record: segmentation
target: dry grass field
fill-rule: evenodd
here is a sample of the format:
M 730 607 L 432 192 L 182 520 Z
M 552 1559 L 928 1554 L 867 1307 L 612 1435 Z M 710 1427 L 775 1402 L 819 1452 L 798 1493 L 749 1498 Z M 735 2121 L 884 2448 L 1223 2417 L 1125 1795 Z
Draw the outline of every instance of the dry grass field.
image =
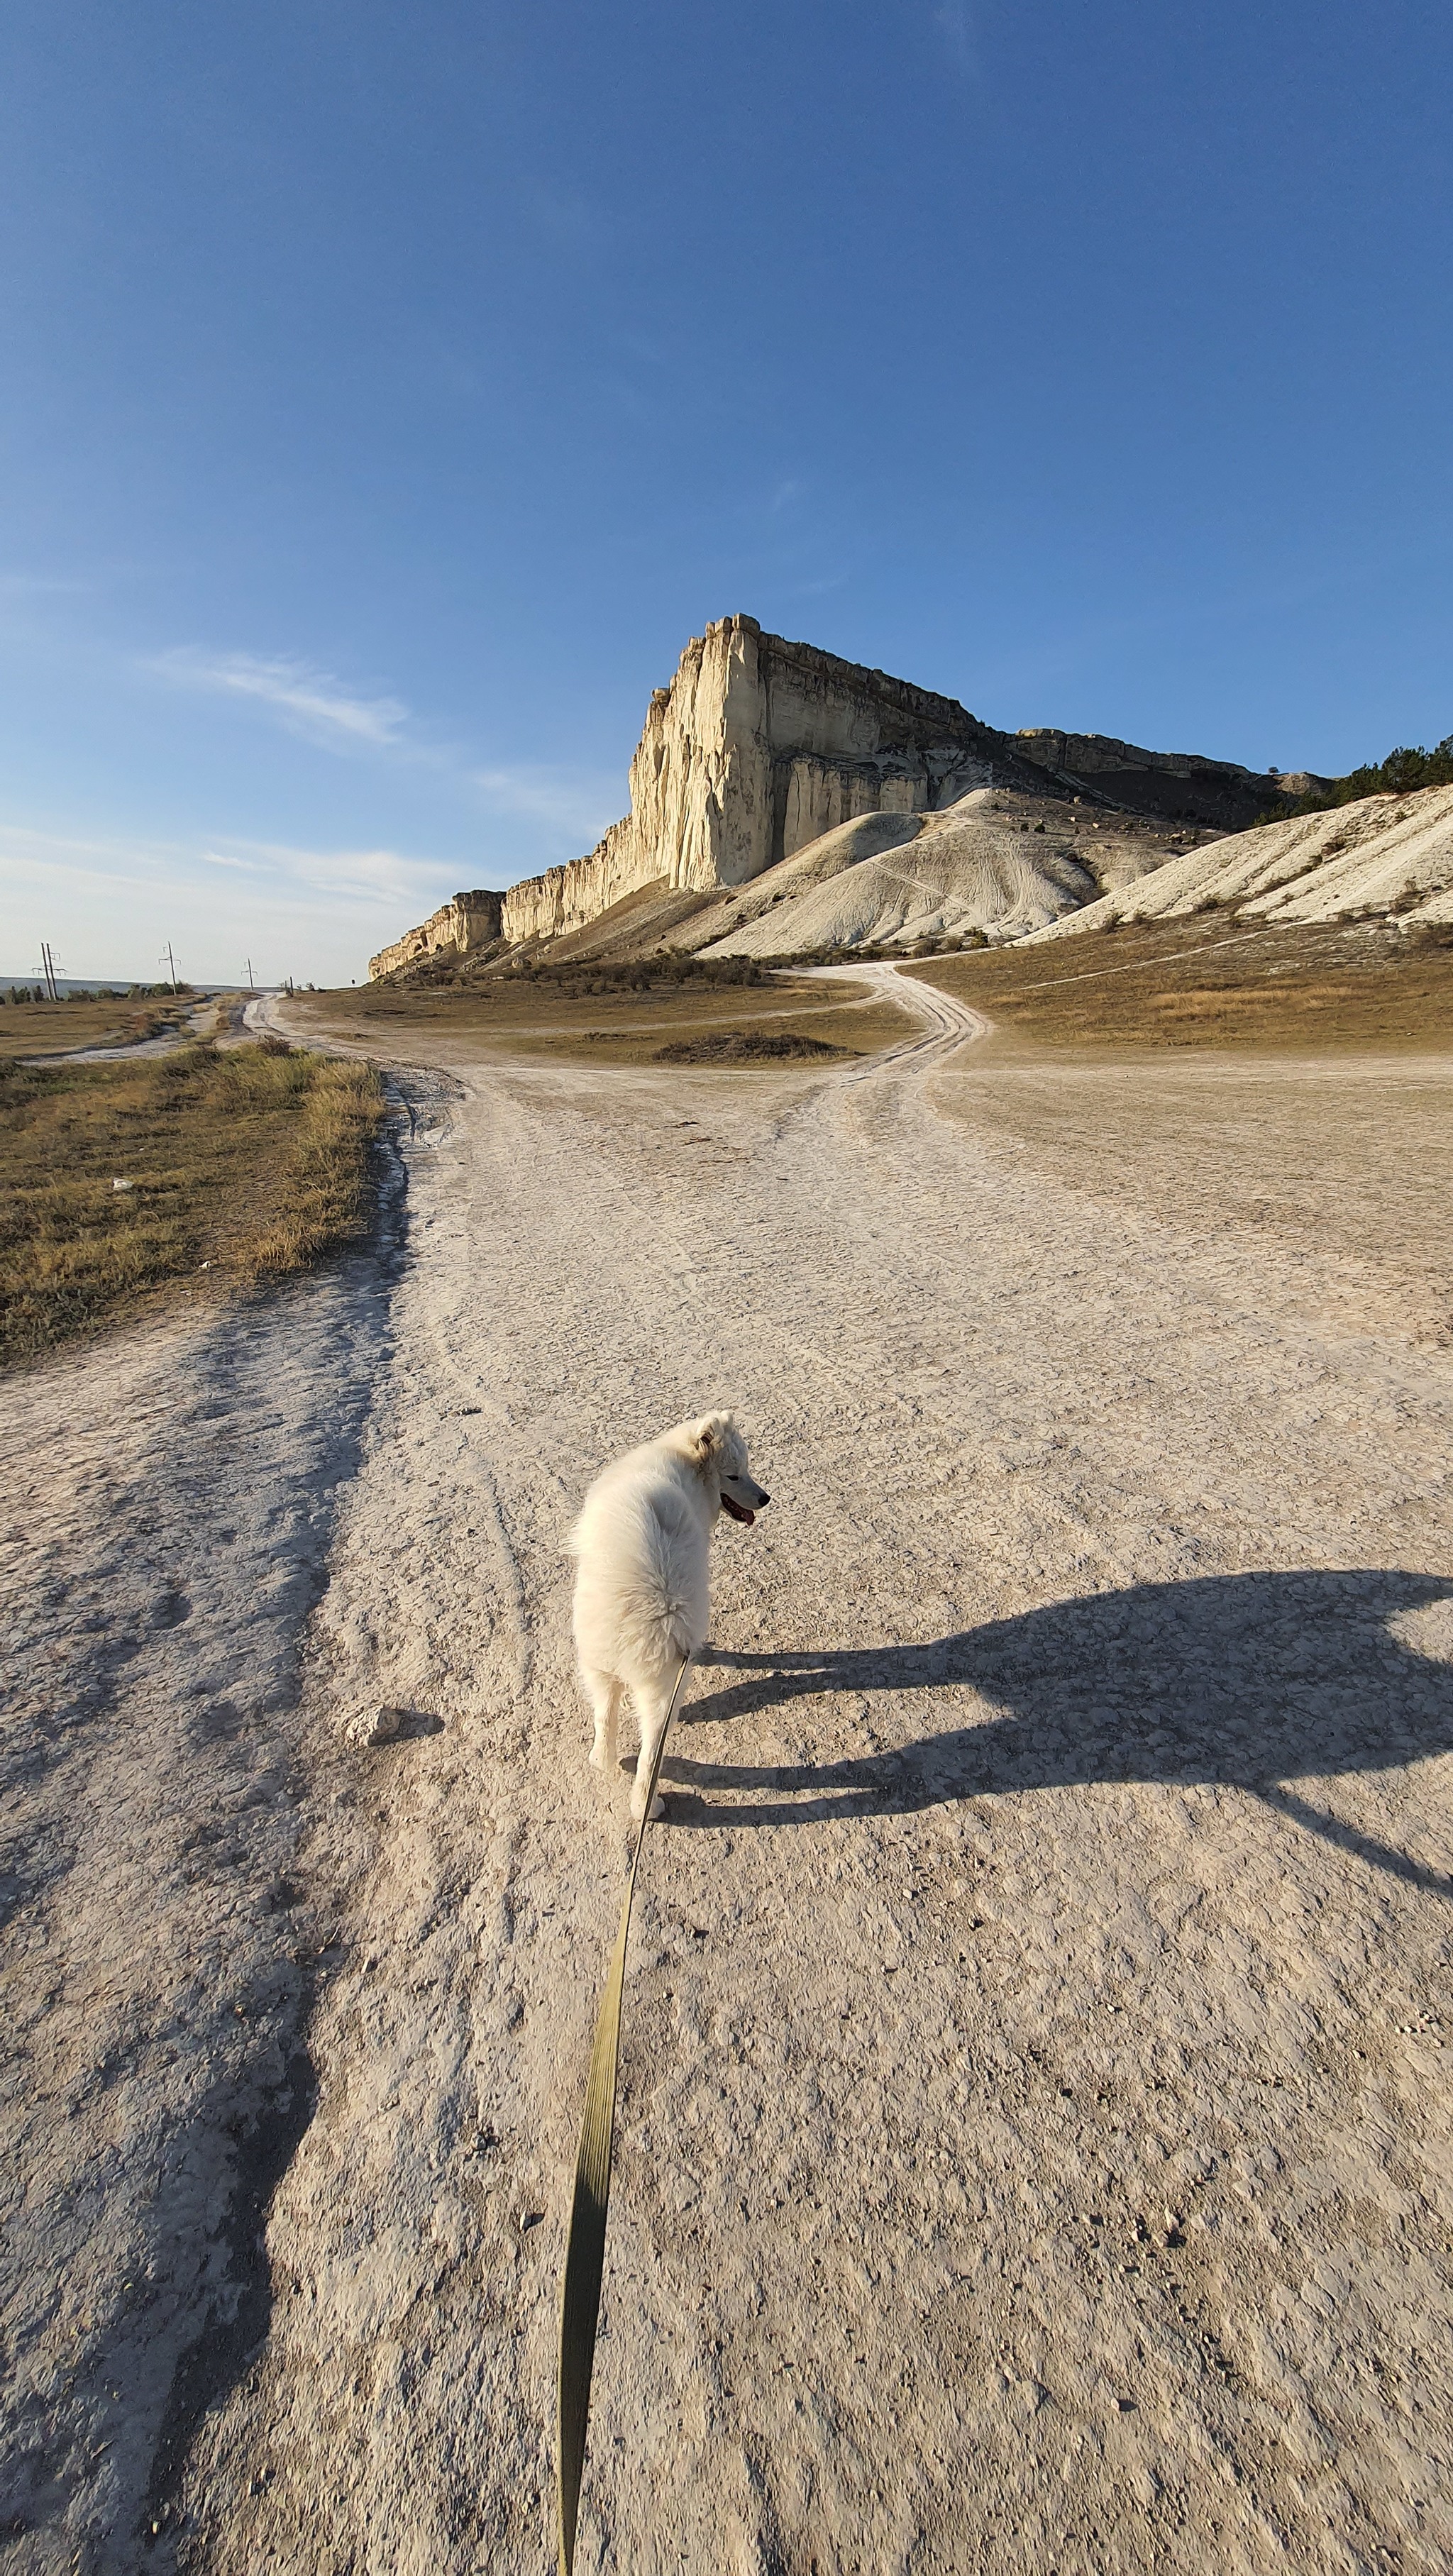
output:
M 1199 1047 L 1286 1050 L 1441 1048 L 1453 1045 L 1453 930 L 1404 934 L 1381 924 L 1253 930 L 1224 912 L 1192 920 L 1126 926 L 1116 931 L 922 961 L 908 970 L 982 1011 L 1004 1030 L 1035 1040 L 1142 1049 Z
M 83 1047 L 126 1044 L 149 1038 L 180 1024 L 188 1007 L 187 1001 L 104 999 L 77 996 L 56 1003 L 10 1002 L 0 1008 L 0 1060 L 60 1052 Z
M 603 1065 L 642 1066 L 661 1060 L 661 1049 L 721 1037 L 809 1038 L 829 1047 L 867 1054 L 902 1040 L 906 1024 L 901 1009 L 868 993 L 855 1002 L 853 985 L 825 985 L 783 977 L 758 988 L 704 988 L 566 995 L 527 985 L 505 991 L 386 985 L 288 998 L 289 1021 L 384 1050 L 406 1053 L 419 1039 L 465 1046 L 469 1055 L 586 1060 Z M 691 1058 L 740 1071 L 749 1058 L 737 1052 Z
M 27 1359 L 112 1321 L 165 1284 L 209 1289 L 293 1271 L 357 1232 L 364 1216 L 367 1155 L 381 1115 L 382 1089 L 373 1069 L 272 1046 L 240 1047 L 223 1054 L 200 1044 L 133 1063 L 0 1065 L 0 1361 Z

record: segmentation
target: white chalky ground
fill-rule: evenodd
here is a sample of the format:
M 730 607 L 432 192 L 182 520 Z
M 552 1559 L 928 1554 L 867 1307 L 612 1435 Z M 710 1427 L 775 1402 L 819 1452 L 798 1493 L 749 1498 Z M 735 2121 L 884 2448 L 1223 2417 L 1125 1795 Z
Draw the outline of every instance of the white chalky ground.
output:
M 1446 1064 L 1245 1065 L 994 1068 L 937 995 L 936 1024 L 866 1070 L 739 1076 L 471 1064 L 413 1078 L 405 1239 L 231 1320 L 202 1308 L 8 1384 L 8 2028 L 20 2051 L 7 2096 L 8 2568 L 442 2576 L 550 2569 L 555 2318 L 576 2121 L 626 1851 L 626 1780 L 607 1806 L 570 1669 L 565 1533 L 583 1486 L 612 1451 L 710 1403 L 739 1409 L 771 1510 L 716 1539 L 714 1645 L 666 1757 L 669 1820 L 649 1836 L 632 1958 L 614 2202 L 578 2567 L 619 2573 L 1421 2569 L 1453 2551 L 1448 2267 L 1453 1586 L 1450 1575 Z M 1397 1173 L 1432 1193 L 1426 1242 L 1356 1237 Z M 1247 1151 L 1302 1171 L 1296 1205 L 1244 1210 Z M 1174 1108 L 1189 1124 L 1176 1189 L 1136 1184 L 1169 1153 Z M 391 1742 L 354 1741 L 378 1707 L 406 1712 Z

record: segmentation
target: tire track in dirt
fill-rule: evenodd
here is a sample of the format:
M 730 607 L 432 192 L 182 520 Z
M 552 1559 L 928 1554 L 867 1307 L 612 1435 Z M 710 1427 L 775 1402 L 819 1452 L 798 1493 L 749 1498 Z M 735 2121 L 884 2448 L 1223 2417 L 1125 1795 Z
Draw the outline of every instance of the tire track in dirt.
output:
M 324 1503 L 319 1424 L 348 1421 L 324 1341 L 259 1339 L 245 1405 L 212 1417 L 205 1369 L 165 1437 L 140 1436 L 144 1358 L 120 1382 L 121 1446 L 98 1371 L 59 1543 L 96 1572 L 65 1652 L 90 1672 L 96 1607 L 144 1594 L 159 1503 L 157 1601 L 197 1600 L 228 1552 L 224 1495 L 251 1496 L 256 1528 L 236 1582 L 122 1662 L 95 1780 L 74 1765 L 45 1808 L 29 1703 L 15 1735 L 21 1847 L 66 1863 L 18 1917 L 32 2059 L 75 2051 L 82 2165 L 144 2181 L 183 2140 L 174 1982 L 218 2130 L 163 2233 L 143 2367 L 132 2310 L 35 2306 L 16 2566 L 365 2573 L 548 2567 L 555 2304 L 580 2085 L 626 1857 L 625 1790 L 603 1803 L 569 1663 L 565 1528 L 594 1468 L 625 1441 L 718 1398 L 741 1406 L 774 1511 L 716 1543 L 714 1644 L 666 1761 L 670 1818 L 649 1840 L 628 2007 L 621 2134 L 582 2538 L 599 2568 L 938 2570 L 1183 2563 L 1341 2572 L 1348 2550 L 1434 2564 L 1450 2543 L 1425 2463 L 1447 2445 L 1451 2392 L 1426 2320 L 1447 2302 L 1445 2012 L 1450 1879 L 1449 1355 L 1328 1310 L 1325 1259 L 1088 1194 L 1073 1162 L 1015 1163 L 963 1084 L 960 1036 L 934 1021 L 869 1068 L 745 1077 L 551 1067 L 395 1069 L 413 1104 L 407 1243 L 374 1357 L 356 1455 Z M 187 1691 L 204 1669 L 292 1672 L 300 1615 L 323 1577 L 299 1688 L 205 1755 Z M 249 2181 L 229 2128 L 280 2104 L 297 2033 L 306 2032 L 310 2117 Z M 189 1835 L 221 1820 L 237 1856 L 229 1904 L 170 1893 Z M 24 2217 L 55 2251 L 93 2242 L 67 2166 Z M 123 2278 L 152 2221 L 111 2183 L 93 2241 Z M 38 2112 L 12 2171 L 42 2172 L 71 2096 L 31 2084 Z M 280 1922 L 299 1953 L 255 2034 L 231 2014 L 235 1985 L 263 1998 Z M 98 1956 L 141 2056 L 98 2061 Z M 266 2270 L 228 2271 L 252 2192 L 268 2199 Z M 210 2309 L 222 2326 L 210 2380 L 174 2369 Z M 179 2479 L 176 2514 L 138 2532 L 126 2496 Z M 306 1576 L 289 1537 L 288 1493 L 318 1514 Z M 384 1704 L 404 1713 L 391 1742 L 352 1741 L 356 1718 Z M 292 1913 L 256 1908 L 285 1857 Z
M 338 1885 L 339 1965 L 312 2024 L 320 2107 L 276 2195 L 268 2238 L 279 2293 L 262 2361 L 197 2444 L 180 2563 L 210 2570 L 548 2567 L 554 2313 L 578 2097 L 624 1858 L 625 1792 L 602 1806 L 569 1664 L 565 1528 L 594 1467 L 623 1442 L 718 1398 L 740 1404 L 775 1508 L 717 1543 L 715 1645 L 666 1762 L 671 1818 L 651 1839 L 629 2004 L 619 2162 L 583 2530 L 601 2568 L 823 2566 L 878 2571 L 1165 2562 L 1342 2569 L 1345 2533 L 1436 2556 L 1443 2526 L 1421 2464 L 1446 2434 L 1450 2396 L 1424 2325 L 1446 2288 L 1439 2075 L 1449 1867 L 1438 1791 L 1449 1770 L 1448 1358 L 1329 1328 L 1284 1246 L 1204 1245 L 1132 1206 L 1113 1213 L 933 1106 L 960 1034 L 935 1022 L 869 1072 L 741 1078 L 453 1065 L 455 1122 L 417 1174 L 413 1250 L 377 1441 L 342 1512 L 311 1705 L 347 1823 L 313 1854 Z M 466 1489 L 465 1452 L 488 1462 L 534 1654 L 521 1691 L 508 1582 Z M 365 1754 L 342 1740 L 347 1709 L 365 1688 L 439 1726 Z M 1417 2390 L 1415 2438 L 1390 2392 Z
M 10 1479 L 0 1519 L 0 1585 L 7 1627 L 3 1708 L 4 2310 L 7 2368 L 3 2504 L 8 2565 L 116 2571 L 138 2564 L 198 2419 L 267 2322 L 268 2286 L 260 2213 L 310 2114 L 312 2077 L 305 2044 L 318 1947 L 298 1866 L 307 1831 L 296 1666 L 303 1622 L 321 1587 L 338 1492 L 354 1474 L 388 1343 L 388 1245 L 275 1295 L 139 1325 L 9 1380 L 3 1392 Z

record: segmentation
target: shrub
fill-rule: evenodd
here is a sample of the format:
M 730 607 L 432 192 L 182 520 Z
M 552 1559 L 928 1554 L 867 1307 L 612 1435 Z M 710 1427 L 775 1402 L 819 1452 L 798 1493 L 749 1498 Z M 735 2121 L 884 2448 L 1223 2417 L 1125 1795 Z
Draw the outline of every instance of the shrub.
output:
M 1395 747 L 1380 764 L 1366 764 L 1332 781 L 1326 791 L 1291 800 L 1257 818 L 1259 822 L 1276 821 L 1292 815 L 1328 810 L 1377 794 L 1405 794 L 1436 786 L 1453 785 L 1453 734 L 1449 734 L 1429 751 L 1420 746 Z
M 854 1055 L 857 1051 L 793 1032 L 777 1033 L 741 1031 L 716 1031 L 668 1044 L 655 1051 L 654 1061 L 672 1065 L 762 1063 L 785 1061 L 821 1061 Z

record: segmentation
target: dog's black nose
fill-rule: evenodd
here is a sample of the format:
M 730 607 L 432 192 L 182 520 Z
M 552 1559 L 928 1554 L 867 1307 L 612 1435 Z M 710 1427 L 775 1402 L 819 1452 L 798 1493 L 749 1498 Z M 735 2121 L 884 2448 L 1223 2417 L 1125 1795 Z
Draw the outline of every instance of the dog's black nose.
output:
M 765 1508 L 770 1502 L 771 1498 L 769 1494 L 762 1492 L 760 1498 L 757 1509 Z

